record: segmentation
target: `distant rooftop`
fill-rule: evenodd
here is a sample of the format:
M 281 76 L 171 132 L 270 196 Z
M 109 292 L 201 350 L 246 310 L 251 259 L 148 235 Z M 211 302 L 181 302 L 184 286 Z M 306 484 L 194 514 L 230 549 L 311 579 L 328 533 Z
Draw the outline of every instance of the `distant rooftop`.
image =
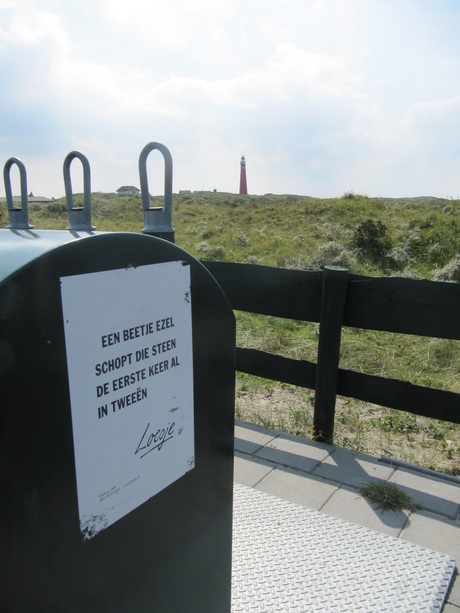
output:
M 34 196 L 31 191 L 28 197 L 28 203 L 35 203 L 42 204 L 49 203 L 55 200 L 51 197 L 38 196 Z M 14 196 L 13 199 L 13 203 L 20 203 L 21 201 L 21 197 L 19 196 Z M 0 197 L 0 202 L 6 202 L 6 197 Z
M 141 192 L 140 191 L 137 187 L 133 186 L 122 186 L 116 190 L 116 193 L 120 195 L 129 195 L 138 194 Z

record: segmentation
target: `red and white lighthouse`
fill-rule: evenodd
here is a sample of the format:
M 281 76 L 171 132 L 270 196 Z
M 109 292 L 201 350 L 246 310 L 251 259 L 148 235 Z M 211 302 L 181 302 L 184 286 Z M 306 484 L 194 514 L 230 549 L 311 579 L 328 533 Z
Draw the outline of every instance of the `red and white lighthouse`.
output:
M 240 165 L 240 183 L 239 194 L 242 195 L 247 195 L 248 193 L 247 189 L 246 168 L 246 163 L 244 154 L 241 158 Z

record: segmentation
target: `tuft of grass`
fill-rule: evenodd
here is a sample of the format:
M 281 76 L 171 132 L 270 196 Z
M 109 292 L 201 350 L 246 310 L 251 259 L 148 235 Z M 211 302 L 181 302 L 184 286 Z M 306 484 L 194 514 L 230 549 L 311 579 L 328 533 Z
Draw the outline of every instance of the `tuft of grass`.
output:
M 360 489 L 360 494 L 365 498 L 376 505 L 377 508 L 383 511 L 392 511 L 400 513 L 404 510 L 413 512 L 419 507 L 407 493 L 394 484 L 382 481 L 375 481 L 368 484 Z

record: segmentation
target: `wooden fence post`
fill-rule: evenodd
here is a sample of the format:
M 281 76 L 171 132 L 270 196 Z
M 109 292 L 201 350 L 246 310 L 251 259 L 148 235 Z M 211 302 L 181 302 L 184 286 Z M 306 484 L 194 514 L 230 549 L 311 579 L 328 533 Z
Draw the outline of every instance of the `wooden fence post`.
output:
M 348 269 L 335 266 L 326 266 L 324 270 L 321 303 L 320 326 L 315 393 L 314 416 L 314 439 L 321 442 L 333 443 L 333 436 L 337 383 L 341 337 L 341 332 L 348 280 Z

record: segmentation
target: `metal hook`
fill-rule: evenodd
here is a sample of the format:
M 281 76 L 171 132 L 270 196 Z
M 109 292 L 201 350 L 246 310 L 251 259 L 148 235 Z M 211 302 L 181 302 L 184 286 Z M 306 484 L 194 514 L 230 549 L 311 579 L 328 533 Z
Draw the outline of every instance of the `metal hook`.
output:
M 71 151 L 64 160 L 63 169 L 64 180 L 69 226 L 65 229 L 73 231 L 91 231 L 96 229 L 91 223 L 91 188 L 90 165 L 88 160 L 85 155 L 77 151 Z M 72 187 L 70 172 L 70 167 L 71 163 L 76 157 L 81 161 L 83 168 L 84 194 L 84 207 L 74 207 Z
M 5 164 L 3 172 L 7 204 L 9 216 L 9 224 L 6 228 L 15 229 L 31 229 L 33 226 L 29 224 L 28 215 L 27 173 L 24 164 L 18 158 L 10 157 Z M 10 171 L 13 165 L 17 166 L 19 170 L 20 176 L 21 204 L 21 208 L 15 208 L 11 183 Z
M 173 165 L 171 153 L 166 146 L 156 142 L 151 142 L 145 146 L 141 152 L 139 159 L 139 170 L 141 190 L 142 203 L 144 214 L 144 224 L 143 233 L 159 237 L 174 242 L 174 229 L 172 226 L 172 171 Z M 164 196 L 164 207 L 151 207 L 147 175 L 147 160 L 149 153 L 154 150 L 159 150 L 164 159 L 165 169 Z

